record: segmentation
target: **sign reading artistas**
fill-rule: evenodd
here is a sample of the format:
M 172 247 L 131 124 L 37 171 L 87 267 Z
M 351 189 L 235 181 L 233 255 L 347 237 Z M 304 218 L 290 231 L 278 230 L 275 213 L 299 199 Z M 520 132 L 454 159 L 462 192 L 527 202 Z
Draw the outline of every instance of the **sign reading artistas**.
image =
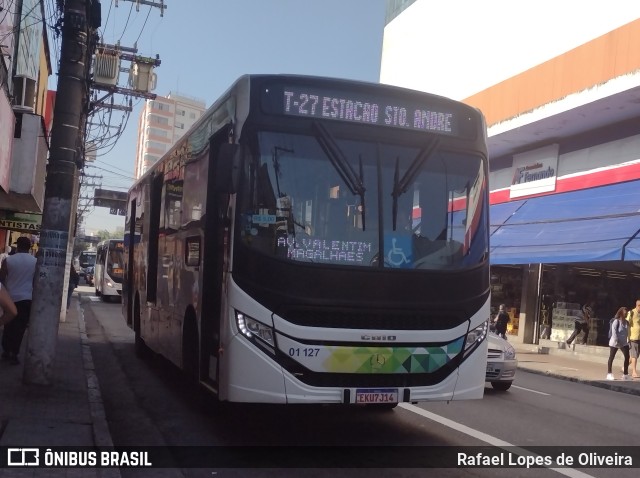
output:
M 555 191 L 556 185 L 558 161 L 558 145 L 554 144 L 535 150 L 513 156 L 513 173 L 510 191 L 510 198 L 515 198 L 549 192 Z

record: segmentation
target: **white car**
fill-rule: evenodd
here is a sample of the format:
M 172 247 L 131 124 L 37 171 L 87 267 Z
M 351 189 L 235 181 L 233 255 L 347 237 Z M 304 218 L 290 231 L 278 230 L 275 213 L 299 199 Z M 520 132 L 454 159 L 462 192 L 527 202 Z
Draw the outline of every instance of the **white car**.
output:
M 488 350 L 486 376 L 486 382 L 490 382 L 493 388 L 497 390 L 505 391 L 510 388 L 515 377 L 517 366 L 516 352 L 509 342 L 493 333 L 488 333 Z

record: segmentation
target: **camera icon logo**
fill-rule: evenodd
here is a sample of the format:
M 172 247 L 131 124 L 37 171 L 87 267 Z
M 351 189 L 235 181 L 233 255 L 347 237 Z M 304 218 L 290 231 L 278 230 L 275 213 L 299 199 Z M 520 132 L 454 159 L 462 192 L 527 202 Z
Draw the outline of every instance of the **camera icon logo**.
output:
M 37 448 L 8 448 L 7 453 L 7 466 L 39 466 L 39 456 L 40 450 Z

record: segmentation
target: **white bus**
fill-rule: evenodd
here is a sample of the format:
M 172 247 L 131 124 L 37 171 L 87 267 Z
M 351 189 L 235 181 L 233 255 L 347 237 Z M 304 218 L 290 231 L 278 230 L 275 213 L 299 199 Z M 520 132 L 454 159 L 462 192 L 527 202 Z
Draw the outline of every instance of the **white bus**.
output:
M 275 403 L 368 404 L 391 409 L 400 402 L 475 399 L 483 397 L 487 358 L 486 331 L 490 312 L 489 245 L 486 126 L 481 112 L 464 104 L 435 95 L 378 84 L 302 76 L 248 75 L 240 78 L 166 155 L 151 167 L 129 190 L 125 230 L 125 274 L 122 312 L 134 331 L 137 351 L 153 350 L 178 366 L 196 383 L 216 394 L 221 401 Z
M 123 239 L 111 239 L 100 242 L 97 246 L 96 259 L 94 271 L 94 286 L 96 295 L 101 296 L 102 300 L 107 301 L 113 299 L 120 300 L 122 292 L 122 288 L 124 261 L 124 244 Z
M 97 252 L 93 250 L 86 250 L 80 252 L 77 259 L 77 266 L 75 263 L 74 265 L 80 277 L 86 278 L 87 269 L 92 269 L 95 265 Z

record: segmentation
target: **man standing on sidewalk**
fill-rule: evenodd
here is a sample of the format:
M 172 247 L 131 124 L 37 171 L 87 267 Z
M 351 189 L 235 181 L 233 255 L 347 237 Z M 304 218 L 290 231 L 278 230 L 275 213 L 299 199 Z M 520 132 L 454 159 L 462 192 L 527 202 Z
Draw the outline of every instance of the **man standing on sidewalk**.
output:
M 0 268 L 0 279 L 4 284 L 9 294 L 16 305 L 17 315 L 12 321 L 5 325 L 2 338 L 2 359 L 8 359 L 11 364 L 16 365 L 20 363 L 18 358 L 23 337 L 29 321 L 35 272 L 37 259 L 30 254 L 31 240 L 27 237 L 22 236 L 17 239 L 17 250 L 15 254 L 6 257 Z
M 637 371 L 637 361 L 640 354 L 640 300 L 636 300 L 636 307 L 630 310 L 627 316 L 627 320 L 629 323 L 629 335 L 630 357 L 630 372 L 633 378 L 640 378 Z

